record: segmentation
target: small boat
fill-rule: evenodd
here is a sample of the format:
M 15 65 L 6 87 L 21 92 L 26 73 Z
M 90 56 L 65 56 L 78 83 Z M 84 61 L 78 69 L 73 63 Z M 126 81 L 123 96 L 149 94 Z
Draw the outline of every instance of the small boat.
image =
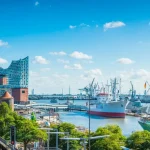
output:
M 52 99 L 51 98 L 50 103 L 58 103 L 58 99 Z

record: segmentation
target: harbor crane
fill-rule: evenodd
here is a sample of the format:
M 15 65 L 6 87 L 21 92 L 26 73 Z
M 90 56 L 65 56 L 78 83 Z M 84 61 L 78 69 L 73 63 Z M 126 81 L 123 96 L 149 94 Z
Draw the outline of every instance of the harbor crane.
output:
M 85 92 L 87 96 L 92 97 L 94 97 L 96 89 L 97 89 L 98 85 L 98 83 L 96 84 L 94 84 L 95 79 L 94 77 L 91 83 L 88 83 L 90 84 L 82 89 L 78 89 L 81 91 L 79 92 L 84 91 Z
M 149 87 L 147 91 L 145 89 L 145 95 L 147 95 L 147 94 L 150 90 L 150 83 L 149 85 L 148 81 L 144 82 L 147 83 Z
M 131 81 L 130 80 L 131 88 L 129 92 L 132 92 L 128 94 L 130 95 L 131 93 L 131 101 L 135 101 L 136 99 L 136 90 L 134 90 L 134 87 Z

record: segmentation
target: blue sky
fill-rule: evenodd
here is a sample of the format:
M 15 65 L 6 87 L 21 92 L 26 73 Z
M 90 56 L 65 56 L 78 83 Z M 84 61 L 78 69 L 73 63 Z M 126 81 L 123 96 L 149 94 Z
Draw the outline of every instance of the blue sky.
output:
M 36 93 L 59 93 L 63 87 L 65 93 L 68 93 L 68 88 L 70 84 L 73 93 L 77 93 L 79 88 L 86 86 L 95 76 L 99 83 L 104 82 L 112 76 L 122 77 L 123 83 L 122 82 L 123 89 L 121 91 L 128 92 L 130 85 L 129 81 L 132 80 L 136 88 L 138 93 L 143 93 L 143 85 L 146 80 L 150 80 L 149 52 L 150 46 L 150 11 L 149 7 L 150 3 L 148 0 L 80 0 L 28 0 L 24 1 L 16 0 L 0 0 L 0 66 L 5 68 L 8 67 L 11 61 L 28 56 L 30 57 L 30 78 L 29 91 L 34 87 Z

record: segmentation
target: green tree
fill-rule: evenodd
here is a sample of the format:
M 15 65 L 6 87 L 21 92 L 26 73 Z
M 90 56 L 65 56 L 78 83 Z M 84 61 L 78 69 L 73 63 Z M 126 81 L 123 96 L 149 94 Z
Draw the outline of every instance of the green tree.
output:
M 12 115 L 10 114 L 12 113 L 7 103 L 4 102 L 0 104 L 0 130 L 1 128 L 0 132 L 0 136 L 6 139 L 9 139 L 10 133 L 9 135 L 10 130 L 10 126 L 14 125 L 14 119 Z
M 76 127 L 74 127 L 76 126 L 70 123 L 65 123 L 67 122 L 59 124 L 58 125 L 54 124 L 51 125 L 51 128 L 55 128 L 56 129 L 60 132 L 67 132 L 69 133 L 69 137 L 87 137 L 87 134 L 82 132 L 77 131 Z M 70 140 L 69 143 L 70 150 L 78 150 L 82 148 L 81 143 L 80 145 L 80 141 L 74 140 Z M 60 140 L 59 138 L 59 148 L 63 149 L 61 150 L 66 150 L 67 148 L 67 141 L 63 140 Z M 51 135 L 50 140 L 51 138 L 50 142 L 50 146 L 55 147 L 56 141 L 55 143 L 56 139 L 56 135 Z M 60 138 L 65 136 L 66 135 L 60 134 L 59 137 Z
M 125 137 L 122 134 L 122 132 L 119 126 L 115 125 L 106 125 L 108 126 L 98 128 L 96 131 L 97 132 L 92 133 L 91 136 L 109 135 L 110 135 L 110 137 L 99 139 L 91 140 L 91 149 L 94 150 L 121 150 L 120 146 L 123 146 L 125 141 Z M 87 145 L 88 147 L 88 144 Z
M 146 131 L 139 131 L 132 133 L 132 135 L 127 138 L 126 143 L 126 147 L 127 147 L 137 150 L 150 150 L 150 132 L 145 130 Z
M 11 111 L 10 108 L 6 102 L 2 102 L 0 105 L 0 117 L 6 117 L 6 115 L 9 115 Z
M 45 140 L 47 139 L 47 135 L 46 132 L 39 129 L 38 130 L 38 126 L 37 124 L 32 122 L 31 120 L 23 119 L 22 120 L 17 123 L 19 124 L 16 124 L 17 132 L 17 141 L 22 142 L 23 142 L 24 146 L 24 149 L 26 150 L 27 148 L 27 144 L 30 142 L 34 142 L 40 140 Z
M 15 126 L 16 127 L 17 137 L 17 141 L 19 142 L 23 142 L 24 144 L 24 148 L 25 150 L 27 149 L 27 145 L 28 143 L 40 140 L 45 140 L 47 139 L 47 135 L 45 131 L 40 130 L 38 124 L 34 121 L 29 120 L 24 118 L 16 113 L 11 111 L 11 110 L 7 104 L 8 103 L 1 103 L 0 106 L 0 136 L 4 138 L 5 139 L 10 139 L 10 128 L 11 126 Z

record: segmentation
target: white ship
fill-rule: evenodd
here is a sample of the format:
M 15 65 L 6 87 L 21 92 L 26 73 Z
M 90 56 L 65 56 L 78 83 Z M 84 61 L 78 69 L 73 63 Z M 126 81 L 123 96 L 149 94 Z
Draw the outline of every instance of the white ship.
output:
M 125 112 L 126 106 L 128 102 L 128 101 L 126 98 L 125 100 L 119 99 L 119 90 L 117 88 L 117 81 L 115 78 L 111 83 L 111 95 L 109 92 L 109 85 L 108 88 L 108 93 L 100 93 L 97 98 L 98 102 L 96 105 L 96 107 L 91 109 L 91 110 L 87 112 L 94 115 L 97 115 L 107 117 L 124 118 L 125 116 Z

